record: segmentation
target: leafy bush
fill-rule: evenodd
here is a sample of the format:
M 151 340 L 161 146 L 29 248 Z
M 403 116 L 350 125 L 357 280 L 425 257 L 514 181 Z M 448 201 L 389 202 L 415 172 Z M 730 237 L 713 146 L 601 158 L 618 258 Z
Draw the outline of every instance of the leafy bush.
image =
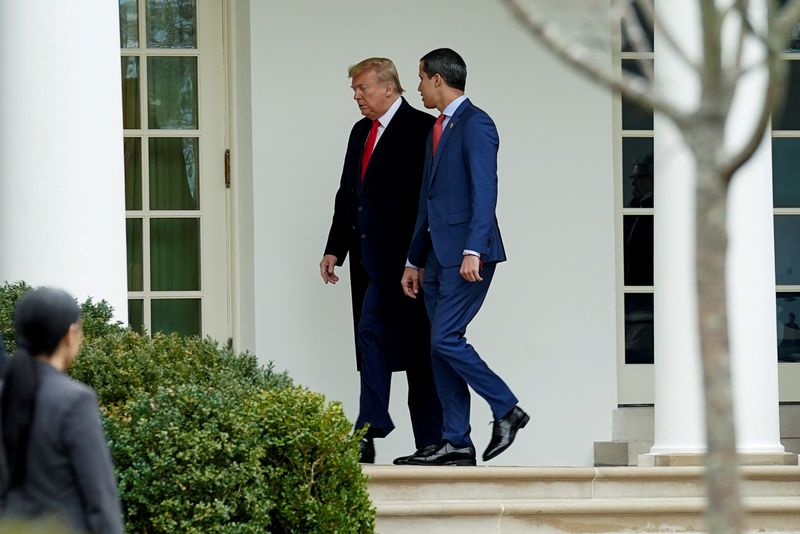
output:
M 80 304 L 83 330 L 86 338 L 90 339 L 114 333 L 119 333 L 126 330 L 120 322 L 113 322 L 113 308 L 105 301 L 94 302 L 92 298 L 88 299 Z M 0 286 L 0 331 L 5 342 L 7 352 L 12 354 L 15 347 L 15 335 L 13 323 L 13 315 L 16 302 L 26 293 L 33 288 L 29 285 L 22 281 L 13 283 L 7 282 Z
M 186 384 L 139 396 L 107 416 L 106 423 L 126 510 L 126 522 L 129 532 L 244 533 L 295 533 L 372 532 L 374 519 L 364 477 L 358 464 L 357 439 L 350 432 L 351 427 L 338 403 L 326 404 L 322 396 L 297 388 L 254 391 L 249 387 L 210 389 Z
M 15 345 L 15 335 L 13 323 L 13 318 L 14 308 L 16 301 L 32 288 L 23 282 L 18 282 L 14 283 L 4 283 L 0 288 L 0 332 L 5 342 L 6 348 L 9 353 L 13 352 Z
M 70 376 L 92 386 L 98 395 L 101 405 L 108 407 L 120 404 L 143 393 L 153 394 L 161 387 L 172 387 L 183 384 L 192 384 L 213 388 L 230 386 L 241 388 L 246 387 L 254 390 L 289 387 L 293 383 L 287 374 L 275 372 L 271 362 L 267 367 L 262 367 L 255 355 L 247 353 L 239 354 L 221 347 L 214 340 L 172 335 L 157 334 L 152 337 L 142 335 L 130 330 L 94 338 L 87 338 L 81 349 L 81 353 L 70 369 Z
M 150 338 L 112 322 L 113 311 L 107 303 L 88 300 L 82 304 L 85 341 L 69 375 L 92 386 L 97 393 L 116 470 L 128 533 L 168 533 L 177 532 L 200 533 L 361 533 L 374 531 L 374 512 L 368 497 L 366 480 L 358 463 L 358 440 L 339 403 L 326 403 L 322 396 L 294 386 L 287 374 L 276 372 L 271 364 L 263 368 L 254 355 L 224 349 L 212 340 L 158 334 Z M 21 282 L 0 285 L 0 328 L 10 350 L 14 347 L 13 305 L 31 287 Z

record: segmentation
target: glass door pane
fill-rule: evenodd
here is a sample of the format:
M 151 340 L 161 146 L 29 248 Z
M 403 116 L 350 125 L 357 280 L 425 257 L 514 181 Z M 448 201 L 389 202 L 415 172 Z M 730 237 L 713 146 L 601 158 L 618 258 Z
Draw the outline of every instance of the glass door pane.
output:
M 153 332 L 175 332 L 185 335 L 210 335 L 227 342 L 228 328 L 226 202 L 222 159 L 225 149 L 225 75 L 223 65 L 222 0 L 119 0 L 122 49 L 122 90 L 125 136 L 125 177 L 128 259 L 129 313 L 131 327 Z M 216 125 L 204 130 L 202 124 Z

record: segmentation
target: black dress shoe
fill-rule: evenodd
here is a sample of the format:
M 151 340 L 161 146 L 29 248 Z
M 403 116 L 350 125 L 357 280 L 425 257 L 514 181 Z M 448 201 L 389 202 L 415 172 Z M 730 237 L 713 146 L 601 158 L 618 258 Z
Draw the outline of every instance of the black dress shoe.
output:
M 493 430 L 491 439 L 489 444 L 483 455 L 483 460 L 486 461 L 490 460 L 506 450 L 513 442 L 518 430 L 525 427 L 531 418 L 521 409 L 516 405 L 509 413 L 499 420 L 493 422 Z
M 362 438 L 359 443 L 360 449 L 360 458 L 359 462 L 364 463 L 373 464 L 375 459 L 375 452 L 374 443 L 372 438 Z
M 406 465 L 432 465 L 437 466 L 444 465 L 467 466 L 476 466 L 476 455 L 474 447 L 472 445 L 464 447 L 456 447 L 445 441 L 433 447 L 427 447 L 418 453 L 407 458 Z
M 429 454 L 433 452 L 438 449 L 440 443 L 435 443 L 418 449 L 411 455 L 398 457 L 392 462 L 396 465 L 408 465 L 408 461 L 411 457 L 416 456 L 422 455 Z

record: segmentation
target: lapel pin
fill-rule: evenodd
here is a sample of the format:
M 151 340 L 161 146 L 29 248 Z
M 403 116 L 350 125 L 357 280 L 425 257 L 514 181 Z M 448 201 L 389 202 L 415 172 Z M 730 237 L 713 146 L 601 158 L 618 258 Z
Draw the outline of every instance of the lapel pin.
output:
M 454 128 L 454 123 L 452 122 L 450 122 L 449 127 L 449 128 L 453 129 L 451 128 Z

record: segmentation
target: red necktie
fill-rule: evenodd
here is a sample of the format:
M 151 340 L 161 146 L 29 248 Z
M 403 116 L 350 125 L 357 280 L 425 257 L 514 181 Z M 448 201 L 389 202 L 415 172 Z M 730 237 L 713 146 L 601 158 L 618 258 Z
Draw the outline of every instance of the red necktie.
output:
M 374 148 L 380 123 L 378 120 L 374 120 L 363 151 L 361 165 L 361 181 L 363 181 L 367 166 Z
M 433 127 L 432 135 L 433 147 L 433 156 L 435 156 L 438 145 L 442 135 L 443 129 L 443 123 L 447 115 L 441 114 L 437 119 Z

